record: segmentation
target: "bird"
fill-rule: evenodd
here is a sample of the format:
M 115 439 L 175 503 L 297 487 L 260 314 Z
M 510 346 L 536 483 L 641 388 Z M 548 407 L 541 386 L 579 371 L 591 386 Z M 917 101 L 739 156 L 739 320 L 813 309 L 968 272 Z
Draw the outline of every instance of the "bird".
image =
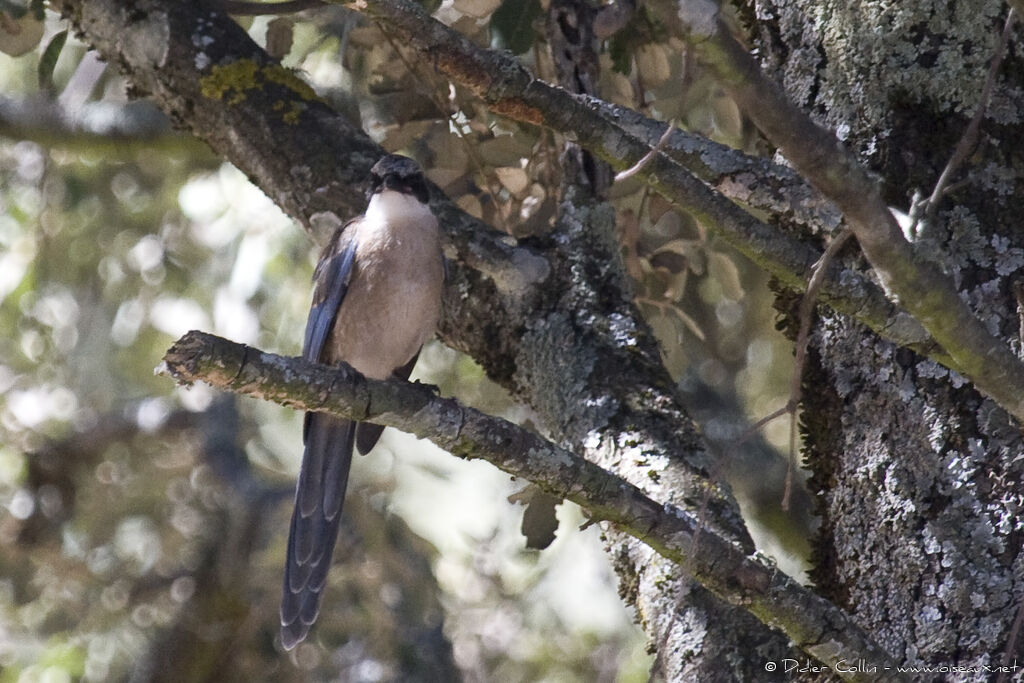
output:
M 383 157 L 371 168 L 367 210 L 337 230 L 324 249 L 314 271 L 312 304 L 304 334 L 303 357 L 309 361 L 334 366 L 342 360 L 370 379 L 398 378 L 408 380 L 423 344 L 434 335 L 440 318 L 445 269 L 437 220 L 428 204 L 428 187 L 418 164 L 408 157 L 392 154 Z M 306 638 L 317 617 L 337 537 L 353 450 L 367 454 L 379 439 L 384 426 L 342 419 L 325 413 L 306 412 L 303 429 L 304 450 L 288 537 L 280 617 L 282 646 L 290 651 Z

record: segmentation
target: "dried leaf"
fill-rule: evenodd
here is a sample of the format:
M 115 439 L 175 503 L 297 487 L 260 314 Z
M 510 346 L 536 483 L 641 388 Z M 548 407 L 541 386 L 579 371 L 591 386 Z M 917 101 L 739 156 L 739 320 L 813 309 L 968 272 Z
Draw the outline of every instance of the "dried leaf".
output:
M 518 195 L 524 191 L 529 185 L 529 177 L 524 169 L 515 167 L 501 167 L 494 170 L 500 182 L 514 195 Z
M 285 17 L 277 17 L 270 21 L 267 26 L 266 35 L 266 52 L 276 59 L 281 59 L 290 53 L 292 48 L 294 33 L 294 25 L 292 19 Z
M 650 88 L 657 87 L 665 83 L 671 77 L 671 68 L 666 47 L 656 44 L 645 44 L 635 53 L 635 59 L 638 71 L 645 85 Z
M 656 235 L 662 237 L 675 237 L 680 231 L 682 221 L 677 211 L 666 211 L 651 228 L 651 232 Z
M 456 203 L 459 208 L 465 212 L 479 219 L 483 218 L 483 212 L 481 203 L 478 198 L 472 195 L 464 195 L 458 199 Z
M 51 39 L 44 51 L 40 59 L 37 69 L 38 81 L 40 89 L 46 91 L 52 91 L 54 87 L 53 80 L 53 74 L 57 61 L 66 42 L 68 32 L 66 29 L 54 35 Z
M 460 178 L 464 176 L 465 172 L 463 169 L 458 169 L 434 167 L 425 171 L 426 177 L 432 182 L 437 185 L 442 189 L 446 189 L 451 184 Z
M 481 159 L 485 164 L 495 167 L 510 166 L 518 166 L 521 160 L 529 156 L 532 152 L 532 146 L 523 136 L 509 135 L 500 135 L 493 138 L 485 140 L 478 145 L 478 152 Z
M 438 164 L 442 164 L 446 169 L 458 169 L 461 173 L 465 173 L 468 167 L 469 158 L 466 151 L 466 143 L 457 136 L 445 130 L 443 134 L 433 135 L 427 140 L 428 146 Z
M 725 141 L 737 143 L 742 139 L 743 131 L 743 122 L 742 115 L 734 100 L 722 93 L 711 100 L 711 106 L 715 127 L 718 135 Z
M 607 100 L 613 103 L 624 106 L 631 107 L 635 105 L 635 95 L 632 84 L 629 78 L 620 73 L 610 70 L 602 71 L 601 79 L 602 85 L 602 93 Z
M 501 4 L 501 0 L 454 0 L 453 4 L 453 8 L 460 13 L 469 16 L 479 19 L 485 18 L 495 12 Z
M 44 30 L 44 24 L 31 13 L 25 13 L 20 18 L 16 18 L 10 14 L 0 11 L 0 52 L 16 57 L 26 54 L 37 46 L 42 38 Z
M 725 296 L 735 301 L 741 300 L 744 295 L 738 268 L 732 259 L 724 253 L 711 251 L 707 255 L 710 275 L 719 283 Z
M 556 537 L 558 522 L 555 509 L 557 505 L 561 503 L 561 499 L 551 495 L 533 485 L 529 485 L 523 490 L 508 497 L 509 502 L 527 505 L 521 526 L 521 531 L 527 540 L 526 547 L 533 549 L 543 549 L 550 545 Z

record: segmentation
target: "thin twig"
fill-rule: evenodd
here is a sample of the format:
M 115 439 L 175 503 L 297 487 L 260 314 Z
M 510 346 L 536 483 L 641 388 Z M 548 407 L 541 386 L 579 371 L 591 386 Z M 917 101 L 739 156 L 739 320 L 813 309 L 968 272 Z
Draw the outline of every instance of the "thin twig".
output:
M 1014 9 L 1010 8 L 1002 32 L 1000 42 L 988 70 L 975 113 L 965 130 L 937 182 L 926 203 L 924 219 L 926 223 L 933 219 L 938 207 L 952 176 L 970 155 L 977 143 L 980 126 L 986 112 L 1000 67 L 1005 55 L 1015 17 Z
M 759 430 L 772 421 L 786 414 L 790 415 L 790 443 L 788 465 L 781 508 L 788 511 L 792 489 L 792 479 L 796 464 L 796 446 L 797 412 L 802 396 L 802 379 L 807 356 L 813 313 L 827 271 L 836 254 L 853 234 L 849 227 L 845 227 L 833 238 L 813 268 L 812 273 L 798 310 L 800 326 L 795 344 L 794 366 L 791 378 L 789 397 L 785 405 L 751 425 L 734 443 L 737 448 Z
M 815 265 L 805 293 L 801 301 L 798 311 L 800 326 L 796 342 L 794 365 L 796 371 L 793 375 L 790 388 L 790 403 L 795 404 L 799 402 L 801 395 L 802 372 L 805 364 L 814 307 L 816 306 L 818 295 L 825 279 L 825 274 L 835 255 L 852 235 L 852 230 L 846 227 L 833 238 L 819 260 Z
M 675 118 L 669 122 L 669 124 L 664 133 L 654 147 L 638 161 L 635 165 L 616 174 L 614 178 L 614 182 L 621 182 L 637 174 L 664 148 L 676 127 Z
M 1004 670 L 1000 674 L 996 683 L 1002 683 L 1007 680 L 1006 672 L 1010 667 L 1010 661 L 1014 654 L 1016 649 L 1016 642 L 1021 630 L 1022 625 L 1024 625 L 1024 599 L 1019 604 L 1014 621 L 1011 627 L 1007 640 L 1007 645 L 1002 657 L 1001 664 Z
M 742 445 L 753 436 L 762 428 L 779 417 L 790 413 L 792 408 L 789 400 L 784 406 L 761 418 L 746 429 L 736 440 L 733 445 L 737 448 Z
M 806 360 L 814 309 L 817 303 L 818 295 L 825 279 L 825 274 L 835 256 L 853 233 L 849 227 L 845 227 L 832 240 L 814 267 L 807 289 L 801 301 L 798 311 L 800 326 L 795 346 L 794 366 L 790 388 L 790 397 L 787 407 L 791 414 L 790 450 L 784 495 L 781 505 L 782 509 L 788 511 L 789 507 L 793 472 L 795 468 L 796 450 L 797 411 L 802 395 L 802 381 Z
M 282 15 L 300 12 L 309 9 L 321 7 L 327 4 L 324 0 L 287 0 L 282 2 L 272 3 L 253 2 L 245 0 L 222 0 L 221 7 L 228 14 L 238 16 Z
M 447 112 L 446 117 L 451 123 L 470 160 L 484 182 L 484 190 L 491 199 L 495 207 L 495 216 L 502 232 L 511 234 L 500 204 L 498 200 L 498 193 L 492 188 L 490 179 L 484 169 L 484 165 L 475 148 L 467 138 L 461 124 L 445 105 L 438 92 L 439 88 L 428 71 L 421 77 L 429 83 L 429 96 L 441 113 Z M 382 22 L 376 22 L 378 27 L 407 69 L 413 75 L 420 76 L 419 72 L 406 57 L 393 37 Z

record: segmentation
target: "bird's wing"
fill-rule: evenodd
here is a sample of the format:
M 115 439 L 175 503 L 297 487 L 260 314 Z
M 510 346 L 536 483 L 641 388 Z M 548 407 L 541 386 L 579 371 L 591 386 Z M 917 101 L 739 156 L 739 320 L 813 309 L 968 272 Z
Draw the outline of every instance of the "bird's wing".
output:
M 352 238 L 346 245 L 329 257 L 321 259 L 314 273 L 314 287 L 313 300 L 306 327 L 303 349 L 303 357 L 310 361 L 321 362 L 324 347 L 332 329 L 340 307 L 346 295 L 353 273 L 357 242 Z
M 360 454 L 365 455 L 373 448 L 379 439 L 382 432 L 385 427 L 381 425 L 364 422 L 359 422 L 356 428 L 355 444 Z M 392 376 L 398 379 L 404 380 L 408 379 L 418 359 L 419 351 L 404 365 L 394 370 Z
M 308 412 L 305 417 L 304 436 L 305 450 L 296 489 L 295 505 L 290 526 L 281 609 L 281 643 L 289 650 L 303 640 L 316 619 L 338 532 L 355 437 L 355 423 L 322 413 Z M 325 348 L 353 275 L 356 246 L 355 239 L 350 239 L 331 255 L 320 259 L 314 274 L 314 295 L 304 338 L 303 357 L 313 362 L 323 362 Z M 340 232 L 336 240 L 345 238 Z

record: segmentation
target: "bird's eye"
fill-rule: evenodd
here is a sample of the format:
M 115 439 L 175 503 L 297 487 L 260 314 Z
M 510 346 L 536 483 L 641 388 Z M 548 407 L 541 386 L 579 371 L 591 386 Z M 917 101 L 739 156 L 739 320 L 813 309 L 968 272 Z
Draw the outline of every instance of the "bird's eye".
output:
M 379 191 L 382 185 L 383 181 L 381 177 L 373 173 L 370 177 L 370 183 L 366 190 L 366 199 L 369 200 L 375 193 Z
M 428 203 L 429 197 L 427 186 L 422 177 L 417 176 L 409 180 L 408 186 L 410 193 L 414 196 L 421 202 Z

